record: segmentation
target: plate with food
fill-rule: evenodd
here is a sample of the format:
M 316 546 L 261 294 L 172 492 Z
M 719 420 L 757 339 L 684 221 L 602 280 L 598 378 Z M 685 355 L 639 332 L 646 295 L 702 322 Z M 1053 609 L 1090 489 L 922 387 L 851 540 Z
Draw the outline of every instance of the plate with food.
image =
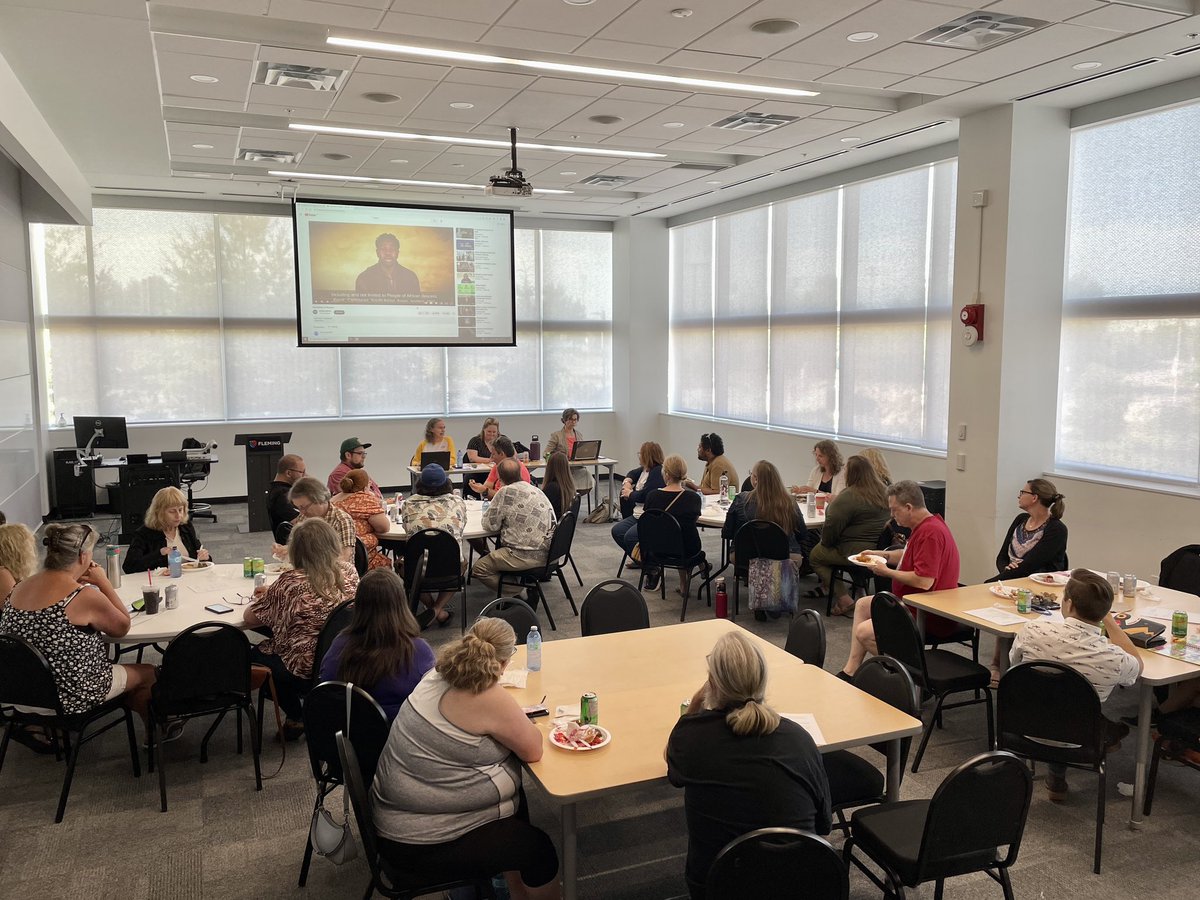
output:
M 567 722 L 554 725 L 549 732 L 549 739 L 552 744 L 560 749 L 576 752 L 581 752 L 599 749 L 611 742 L 611 733 L 606 729 L 597 725 L 580 725 L 577 721 L 572 720 Z
M 869 568 L 877 564 L 887 565 L 887 560 L 882 556 L 864 551 L 847 557 L 849 561 L 855 564 Z
M 1030 576 L 1031 580 L 1043 585 L 1054 586 L 1064 586 L 1070 578 L 1070 572 L 1053 572 L 1051 573 L 1035 573 Z
M 270 575 L 279 575 L 285 572 L 293 570 L 293 566 L 289 563 L 274 562 L 264 565 L 264 573 Z
M 1020 589 L 1000 584 L 993 584 L 989 586 L 989 591 L 994 595 L 1009 600 L 1015 600 L 1017 591 Z
M 213 567 L 215 564 L 211 561 L 198 561 L 192 560 L 181 563 L 181 568 L 183 573 L 195 572 Z M 169 567 L 163 567 L 155 573 L 161 576 L 169 576 Z

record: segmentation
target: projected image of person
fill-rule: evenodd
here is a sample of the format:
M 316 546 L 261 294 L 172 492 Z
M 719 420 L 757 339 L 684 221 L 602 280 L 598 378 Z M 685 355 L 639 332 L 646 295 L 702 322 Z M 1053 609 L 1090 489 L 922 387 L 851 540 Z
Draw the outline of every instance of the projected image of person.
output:
M 400 240 L 392 233 L 382 233 L 375 240 L 375 250 L 378 262 L 364 270 L 356 279 L 355 291 L 363 293 L 410 294 L 419 294 L 421 290 L 419 279 L 413 271 L 399 264 Z

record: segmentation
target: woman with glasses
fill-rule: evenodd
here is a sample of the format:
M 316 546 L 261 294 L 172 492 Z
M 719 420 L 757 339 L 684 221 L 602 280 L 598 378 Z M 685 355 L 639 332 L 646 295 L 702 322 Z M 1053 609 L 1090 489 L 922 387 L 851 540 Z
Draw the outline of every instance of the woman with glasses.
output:
M 439 417 L 429 418 L 426 424 L 423 440 L 418 444 L 411 461 L 411 465 L 418 466 L 422 465 L 422 453 L 449 452 L 450 465 L 454 466 L 456 462 L 456 451 L 453 439 L 446 434 L 446 425 L 444 419 Z
M 836 444 L 830 440 L 820 440 L 814 446 L 812 452 L 816 465 L 810 473 L 805 485 L 793 485 L 790 490 L 793 494 L 824 493 L 838 495 L 845 487 L 845 474 L 842 456 Z
M 564 452 L 569 461 L 572 457 L 575 444 L 584 438 L 577 428 L 580 418 L 580 412 L 574 408 L 565 408 L 561 416 L 562 428 L 552 433 L 545 449 L 545 455 L 547 459 L 558 450 Z M 572 481 L 577 491 L 590 491 L 594 483 L 590 473 L 585 467 L 571 467 Z
M 178 549 L 185 560 L 210 561 L 210 554 L 201 543 L 192 524 L 188 520 L 187 497 L 180 489 L 170 486 L 157 491 L 144 517 L 144 524 L 135 531 L 128 546 L 122 568 L 126 574 L 134 574 L 166 566 L 170 549 Z

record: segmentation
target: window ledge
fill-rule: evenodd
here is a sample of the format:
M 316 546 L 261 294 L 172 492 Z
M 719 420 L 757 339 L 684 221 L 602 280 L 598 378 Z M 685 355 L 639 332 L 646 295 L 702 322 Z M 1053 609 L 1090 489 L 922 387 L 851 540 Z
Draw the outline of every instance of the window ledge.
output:
M 1192 485 L 1133 478 L 1114 474 L 1110 475 L 1092 472 L 1063 469 L 1043 473 L 1047 478 L 1071 480 L 1104 486 L 1161 494 L 1188 499 L 1200 499 L 1200 485 Z

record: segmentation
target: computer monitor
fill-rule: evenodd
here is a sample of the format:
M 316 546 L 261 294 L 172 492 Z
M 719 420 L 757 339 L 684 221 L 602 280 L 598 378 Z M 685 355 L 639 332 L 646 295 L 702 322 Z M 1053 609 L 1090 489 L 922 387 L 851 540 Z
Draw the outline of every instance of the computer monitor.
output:
M 77 448 L 88 448 L 125 449 L 129 447 L 125 417 L 95 416 L 87 417 L 75 416 L 73 420 L 75 439 Z

